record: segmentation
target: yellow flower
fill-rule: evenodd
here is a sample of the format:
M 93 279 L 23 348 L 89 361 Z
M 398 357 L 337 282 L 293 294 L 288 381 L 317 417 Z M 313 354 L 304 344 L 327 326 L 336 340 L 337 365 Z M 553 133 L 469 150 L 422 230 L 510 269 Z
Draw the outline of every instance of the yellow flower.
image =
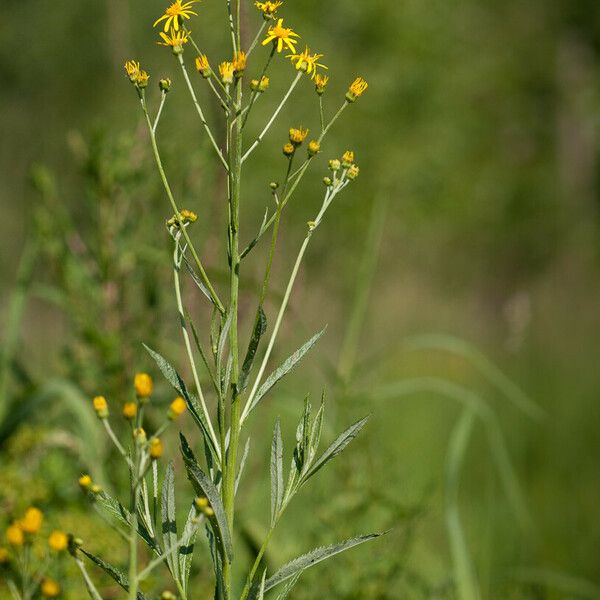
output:
M 135 418 L 137 414 L 138 408 L 136 402 L 128 402 L 123 405 L 122 415 L 128 420 L 131 420 Z
M 6 533 L 6 539 L 9 544 L 13 546 L 19 546 L 23 545 L 24 541 L 24 535 L 22 530 L 19 524 L 15 523 L 7 528 Z
M 107 402 L 104 396 L 97 396 L 93 398 L 93 406 L 96 413 L 98 417 L 102 419 L 107 418 L 109 413 L 108 411 Z
M 318 74 L 316 74 L 314 78 L 315 82 L 315 87 L 317 94 L 322 95 L 324 92 L 329 80 L 329 77 Z
M 233 65 L 235 75 L 238 76 L 242 74 L 246 67 L 247 59 L 245 51 L 239 51 L 234 55 L 232 63 Z
M 342 159 L 342 165 L 344 168 L 348 168 L 354 163 L 355 157 L 354 152 L 349 150 L 348 150 L 343 154 Z
M 146 71 L 142 70 L 138 73 L 136 80 L 137 86 L 138 84 L 139 88 L 143 88 L 147 87 L 150 76 L 149 75 Z
M 41 587 L 40 585 L 40 590 L 43 596 L 47 597 L 52 598 L 59 596 L 61 589 L 57 582 L 49 578 L 45 578 L 42 582 Z
M 63 551 L 67 548 L 68 544 L 68 538 L 67 534 L 61 531 L 57 530 L 51 533 L 48 539 L 48 544 L 51 549 L 57 552 Z
M 138 75 L 140 71 L 140 64 L 138 61 L 130 60 L 125 63 L 124 67 L 127 75 L 132 83 L 136 83 Z
M 295 151 L 295 146 L 291 143 L 287 143 L 283 146 L 282 150 L 284 155 L 289 157 L 293 155 Z
M 153 382 L 151 377 L 146 373 L 137 373 L 134 378 L 134 386 L 136 393 L 139 398 L 147 398 L 152 395 L 153 389 Z
M 176 31 L 175 29 L 171 28 L 169 35 L 163 32 L 159 32 L 160 37 L 162 38 L 163 42 L 157 42 L 158 44 L 163 46 L 172 47 L 174 54 L 181 54 L 183 51 L 183 45 L 189 41 L 188 35 L 192 32 L 182 30 Z
M 359 174 L 360 170 L 358 166 L 354 164 L 352 164 L 348 169 L 347 173 L 347 177 L 349 180 L 353 180 L 357 178 Z
M 186 209 L 182 209 L 179 214 L 179 220 L 176 217 L 175 215 L 167 221 L 167 225 L 169 228 L 174 227 L 179 227 L 179 221 L 180 220 L 184 226 L 188 224 L 196 221 L 198 217 L 197 214 L 192 211 Z
M 89 474 L 84 474 L 79 477 L 78 484 L 84 489 L 89 489 L 91 486 L 93 482 L 92 483 L 92 479 Z
M 262 93 L 266 91 L 269 87 L 270 81 L 268 76 L 262 76 L 260 80 L 253 79 L 250 84 L 251 90 L 257 92 Z
M 151 458 L 155 460 L 159 459 L 162 455 L 163 451 L 163 446 L 161 440 L 156 437 L 152 437 L 149 444 L 150 446 L 149 452 Z
M 281 52 L 285 45 L 291 52 L 296 53 L 295 43 L 296 45 L 298 41 L 293 39 L 294 37 L 298 38 L 301 37 L 290 28 L 283 28 L 283 19 L 279 19 L 274 27 L 270 27 L 267 33 L 267 36 L 262 43 L 263 47 L 272 42 L 276 45 L 277 52 Z
M 368 87 L 368 83 L 361 77 L 357 77 L 350 86 L 348 91 L 346 95 L 347 102 L 353 102 L 365 92 Z
M 304 141 L 308 134 L 309 130 L 301 128 L 291 128 L 289 131 L 289 136 L 290 142 L 296 146 L 300 145 Z
M 317 73 L 317 67 L 328 69 L 325 65 L 318 63 L 318 60 L 323 57 L 323 54 L 311 54 L 310 49 L 306 46 L 304 51 L 298 54 L 294 53 L 286 57 L 296 64 L 296 69 L 311 75 L 311 79 L 314 79 Z
M 169 410 L 169 418 L 172 420 L 176 419 L 179 416 L 186 410 L 187 406 L 185 399 L 179 396 L 171 402 Z
M 0 564 L 4 564 L 8 562 L 9 558 L 9 554 L 7 549 L 2 547 L 0 547 Z
M 314 156 L 320 152 L 320 144 L 317 140 L 313 140 L 309 142 L 308 147 L 308 152 L 309 156 Z
M 167 8 L 162 16 L 157 19 L 153 25 L 155 28 L 161 21 L 165 20 L 164 28 L 164 32 L 168 32 L 172 23 L 174 31 L 179 31 L 180 25 L 180 19 L 190 19 L 191 16 L 197 16 L 197 14 L 191 10 L 192 4 L 199 2 L 199 0 L 193 0 L 183 3 L 182 0 L 177 0 Z
M 230 84 L 233 82 L 234 70 L 234 64 L 231 62 L 224 62 L 219 65 L 219 72 L 221 77 L 221 81 L 225 84 Z
M 272 1 L 269 0 L 264 2 L 256 1 L 255 4 L 256 8 L 263 12 L 263 16 L 269 18 L 273 16 L 282 5 L 284 3 L 280 0 Z
M 36 534 L 40 529 L 42 525 L 43 519 L 43 513 L 39 509 L 34 507 L 31 507 L 26 510 L 24 517 L 20 521 L 19 525 L 23 532 L 29 534 Z
M 197 69 L 205 79 L 211 76 L 211 70 L 209 62 L 207 56 L 201 53 L 195 60 L 195 64 Z
M 140 445 L 141 445 L 145 444 L 147 439 L 145 430 L 141 427 L 137 428 L 133 431 L 133 437 L 136 443 Z

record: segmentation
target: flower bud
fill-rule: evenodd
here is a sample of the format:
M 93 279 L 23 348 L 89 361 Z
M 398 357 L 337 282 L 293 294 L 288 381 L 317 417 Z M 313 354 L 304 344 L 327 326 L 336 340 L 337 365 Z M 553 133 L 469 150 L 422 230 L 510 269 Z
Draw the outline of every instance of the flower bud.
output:
M 123 405 L 122 413 L 125 419 L 129 420 L 133 420 L 137 415 L 138 407 L 135 402 L 128 402 Z
M 164 78 L 159 81 L 159 88 L 161 92 L 165 92 L 166 93 L 170 91 L 172 83 L 170 79 L 168 78 Z
M 320 144 L 317 140 L 313 140 L 309 142 L 308 147 L 308 155 L 312 157 L 313 156 L 314 156 L 320 152 Z
M 108 417 L 109 413 L 106 400 L 104 396 L 96 396 L 93 400 L 93 407 L 96 412 L 97 416 L 101 419 L 105 419 Z
M 16 523 L 9 526 L 6 531 L 6 539 L 8 543 L 12 546 L 22 546 L 24 542 L 24 535 L 22 529 Z
M 301 128 L 291 128 L 289 131 L 289 136 L 290 142 L 296 146 L 300 145 L 305 139 L 308 134 L 309 130 Z
M 331 178 L 326 176 L 326 177 L 323 178 L 323 183 L 328 187 L 332 185 L 332 180 Z
M 145 444 L 147 440 L 146 434 L 145 430 L 141 427 L 137 428 L 133 431 L 133 437 L 137 445 L 140 446 Z
M 51 549 L 57 552 L 60 552 L 66 550 L 68 546 L 68 537 L 66 533 L 57 530 L 51 533 L 48 539 L 48 544 Z
M 279 187 L 279 183 L 275 182 L 271 182 L 269 185 L 272 190 L 274 191 L 278 189 Z
M 93 484 L 90 488 L 90 492 L 95 495 L 99 494 L 103 491 L 102 490 L 101 486 L 97 484 Z
M 93 482 L 92 483 L 92 479 L 89 474 L 84 474 L 79 477 L 78 483 L 84 490 L 88 490 L 91 486 Z
M 167 590 L 166 590 L 161 593 L 159 600 L 177 600 L 176 596 L 171 592 Z
M 163 446 L 161 441 L 158 437 L 154 437 L 150 439 L 149 448 L 149 452 L 150 456 L 153 460 L 157 460 L 162 456 L 163 450 Z
M 42 595 L 47 598 L 54 598 L 59 596 L 61 592 L 61 587 L 57 582 L 50 578 L 45 577 L 42 581 L 40 587 L 40 591 Z
M 291 143 L 287 143 L 283 146 L 282 150 L 284 155 L 289 157 L 293 155 L 295 151 L 295 146 Z
M 138 398 L 143 399 L 150 397 L 153 391 L 153 382 L 151 377 L 146 373 L 137 373 L 134 378 L 134 387 Z
M 349 180 L 354 180 L 358 177 L 360 170 L 358 166 L 354 164 L 349 167 L 346 175 Z
M 340 170 L 341 166 L 341 162 L 337 159 L 332 159 L 334 160 L 330 160 L 328 164 L 329 168 L 332 172 L 336 172 Z
M 173 400 L 170 405 L 169 410 L 169 419 L 174 420 L 182 414 L 186 410 L 187 406 L 185 399 L 179 396 Z
M 211 76 L 212 72 L 208 59 L 205 54 L 200 54 L 195 61 L 196 68 L 201 75 L 206 79 Z

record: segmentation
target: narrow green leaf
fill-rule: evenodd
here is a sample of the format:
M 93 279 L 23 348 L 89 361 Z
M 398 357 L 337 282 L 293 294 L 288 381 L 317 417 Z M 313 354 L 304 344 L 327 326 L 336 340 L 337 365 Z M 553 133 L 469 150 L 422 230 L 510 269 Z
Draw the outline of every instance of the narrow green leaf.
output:
M 244 259 L 247 255 L 254 247 L 258 241 L 265 231 L 265 226 L 267 222 L 267 218 L 269 210 L 267 206 L 258 234 L 251 241 L 241 253 L 240 255 L 240 259 Z
M 369 417 L 365 417 L 352 425 L 337 438 L 306 473 L 303 478 L 303 482 L 304 482 L 314 475 L 330 461 L 341 453 L 358 434 L 368 421 Z
M 272 443 L 270 470 L 271 476 L 271 525 L 274 524 L 282 504 L 284 491 L 283 486 L 283 444 L 279 417 L 275 425 Z
M 193 557 L 193 553 L 195 541 L 198 529 L 198 518 L 197 511 L 192 504 L 188 515 L 182 536 L 182 542 L 178 552 L 179 569 L 183 591 L 187 593 L 187 589 L 189 578 Z
M 93 562 L 102 569 L 120 586 L 126 591 L 129 592 L 129 580 L 127 576 L 117 568 L 91 553 L 80 547 L 81 552 Z M 146 596 L 141 592 L 137 592 L 137 600 L 146 600 Z
M 244 390 L 253 364 L 260 341 L 267 329 L 267 319 L 262 307 L 260 305 L 258 312 L 253 331 L 239 377 L 239 388 L 240 392 Z
M 175 479 L 173 462 L 171 460 L 166 468 L 162 488 L 161 516 L 162 518 L 162 531 L 164 551 L 167 555 L 166 561 L 173 577 L 176 581 L 180 581 L 179 565 L 174 549 L 178 543 L 176 517 L 175 494 Z
M 245 467 L 249 452 L 250 448 L 250 436 L 246 441 L 239 467 L 238 472 L 235 483 L 235 492 L 236 494 L 240 483 L 243 472 Z
M 339 543 L 324 547 L 318 548 L 293 560 L 282 567 L 271 577 L 266 581 L 265 590 L 268 591 L 284 581 L 309 568 L 320 562 L 345 551 L 351 548 L 381 536 L 383 534 L 370 534 L 353 538 Z
M 214 530 L 220 547 L 221 553 L 225 560 L 231 562 L 233 554 L 232 542 L 225 511 L 219 491 L 213 482 L 202 470 L 198 464 L 188 443 L 184 435 L 180 433 L 181 449 L 182 454 L 188 475 L 196 494 L 205 496 L 208 500 L 214 512 L 214 517 L 208 520 Z
M 276 600 L 285 600 L 289 595 L 301 576 L 304 571 L 299 571 L 286 582 L 282 590 L 278 596 Z
M 258 403 L 284 376 L 288 374 L 303 357 L 316 343 L 322 336 L 325 333 L 326 327 L 316 334 L 301 347 L 284 361 L 284 363 L 273 372 L 269 376 L 259 389 L 256 394 L 248 411 L 248 415 L 253 410 Z

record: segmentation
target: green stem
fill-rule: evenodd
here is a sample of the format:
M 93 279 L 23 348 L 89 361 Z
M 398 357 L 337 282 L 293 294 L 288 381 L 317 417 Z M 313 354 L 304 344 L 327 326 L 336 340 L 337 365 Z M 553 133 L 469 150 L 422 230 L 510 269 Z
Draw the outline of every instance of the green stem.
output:
M 258 42 L 260 37 L 266 26 L 267 22 L 263 20 L 263 22 L 256 35 L 249 48 L 247 52 L 246 51 L 247 56 L 251 56 L 250 55 L 256 46 Z
M 251 97 L 248 106 L 248 110 L 247 110 L 242 122 L 242 129 L 243 129 L 247 121 L 253 105 L 255 100 L 259 93 L 257 89 L 252 91 Z M 257 80 L 260 83 L 262 79 L 265 75 L 271 62 L 276 50 L 275 44 L 272 49 L 269 55 L 260 75 Z
M 240 600 L 246 600 L 250 591 L 254 578 L 262 560 L 274 531 L 276 522 L 269 530 L 258 553 L 254 562 L 251 570 L 247 578 L 244 588 L 241 595 Z
M 137 530 L 138 526 L 137 509 L 138 476 L 139 462 L 139 453 L 134 446 L 133 455 L 134 468 L 131 473 L 130 515 L 129 546 L 129 585 L 128 600 L 137 600 L 138 579 L 137 574 Z

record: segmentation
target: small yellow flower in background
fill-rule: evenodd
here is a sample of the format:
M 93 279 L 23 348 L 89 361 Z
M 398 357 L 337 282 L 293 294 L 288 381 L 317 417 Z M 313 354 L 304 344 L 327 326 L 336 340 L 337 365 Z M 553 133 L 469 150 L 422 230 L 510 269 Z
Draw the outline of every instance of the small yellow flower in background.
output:
M 304 51 L 301 53 L 296 53 L 286 56 L 286 58 L 290 58 L 291 62 L 295 63 L 296 69 L 311 75 L 311 79 L 314 79 L 317 73 L 317 68 L 321 68 L 328 69 L 328 67 L 318 62 L 318 60 L 324 56 L 323 54 L 311 54 L 310 49 L 306 46 Z
M 329 81 L 329 77 L 318 74 L 315 74 L 314 80 L 315 82 L 315 89 L 318 95 L 322 95 L 324 92 L 327 85 Z
M 201 53 L 195 60 L 196 68 L 201 75 L 205 78 L 210 77 L 212 72 L 207 56 Z
M 162 456 L 163 450 L 163 446 L 160 438 L 152 437 L 149 443 L 150 448 L 149 449 L 150 456 L 153 460 L 157 460 Z
M 272 42 L 276 45 L 277 52 L 281 53 L 284 47 L 285 47 L 295 54 L 296 50 L 295 46 L 298 42 L 292 38 L 297 38 L 301 37 L 290 28 L 283 28 L 283 19 L 279 19 L 277 23 L 274 27 L 270 27 L 267 33 L 267 36 L 262 43 L 263 47 Z
M 246 67 L 247 61 L 246 53 L 244 51 L 240 51 L 235 54 L 232 62 L 234 70 L 234 74 L 239 77 L 244 71 Z
M 282 151 L 285 156 L 292 156 L 295 152 L 295 146 L 291 143 L 286 143 L 283 147 Z
M 329 169 L 333 172 L 336 172 L 340 170 L 341 166 L 341 161 L 337 159 L 333 159 L 329 161 L 328 165 Z
M 171 403 L 169 409 L 169 419 L 173 420 L 180 416 L 187 408 L 187 404 L 184 398 L 177 396 Z
M 272 17 L 283 4 L 282 1 L 277 0 L 275 1 L 269 1 L 261 2 L 259 1 L 255 2 L 255 5 L 258 10 L 262 11 L 264 17 L 268 19 Z
M 137 404 L 134 402 L 128 402 L 123 405 L 122 415 L 128 420 L 131 420 L 135 418 L 137 414 L 138 410 Z
M 93 406 L 96 413 L 99 418 L 104 419 L 108 417 L 109 413 L 108 409 L 107 402 L 104 396 L 97 396 L 93 398 Z
M 269 87 L 270 81 L 268 76 L 262 76 L 260 80 L 253 79 L 250 84 L 251 90 L 257 92 L 262 93 L 266 91 Z
M 353 180 L 357 178 L 359 174 L 360 170 L 358 166 L 354 164 L 349 167 L 347 174 L 348 179 Z
M 164 20 L 164 33 L 168 32 L 172 24 L 174 31 L 179 31 L 180 25 L 184 22 L 179 19 L 189 19 L 193 16 L 197 16 L 197 13 L 191 10 L 192 5 L 200 0 L 193 0 L 183 3 L 182 0 L 177 0 L 167 8 L 162 16 L 157 19 L 153 25 L 155 27 Z
M 56 530 L 51 533 L 48 539 L 48 544 L 51 549 L 57 552 L 64 551 L 68 546 L 68 538 L 67 534 L 62 531 Z
M 102 492 L 102 489 L 100 485 L 96 484 L 92 484 L 90 488 L 90 491 L 94 494 L 98 494 Z
M 152 395 L 153 389 L 153 382 L 151 376 L 146 373 L 137 373 L 134 378 L 134 386 L 136 394 L 139 398 L 147 398 Z
M 210 517 L 214 516 L 214 511 L 210 505 L 208 499 L 205 497 L 198 497 L 194 499 L 194 503 L 198 511 L 202 512 L 205 516 Z
M 289 136 L 290 142 L 296 146 L 300 145 L 304 141 L 308 134 L 309 130 L 301 128 L 291 128 L 289 131 Z
M 224 84 L 230 84 L 233 82 L 234 72 L 234 66 L 232 62 L 222 62 L 219 66 L 219 71 L 221 79 Z
M 357 77 L 350 86 L 346 96 L 347 102 L 353 102 L 365 92 L 368 87 L 368 83 L 361 77 Z
M 53 598 L 58 596 L 61 592 L 61 588 L 57 582 L 49 578 L 45 578 L 42 582 L 40 588 L 42 595 L 49 598 Z
M 6 533 L 6 539 L 8 543 L 13 546 L 19 546 L 23 545 L 24 541 L 24 535 L 22 529 L 16 522 L 7 528 Z
M 167 221 L 167 225 L 169 228 L 174 227 L 179 227 L 179 221 L 186 225 L 190 223 L 194 223 L 198 217 L 196 213 L 192 211 L 186 209 L 182 209 L 179 213 L 179 220 L 177 219 L 175 215 Z
M 177 597 L 170 591 L 166 590 L 161 593 L 159 600 L 177 600 Z
M 145 444 L 147 439 L 145 430 L 144 429 L 140 427 L 141 428 L 136 428 L 133 432 L 133 437 L 137 444 L 141 445 Z
M 0 547 L 0 564 L 4 564 L 8 562 L 9 558 L 9 554 L 7 549 L 2 547 Z
M 136 82 L 139 88 L 143 88 L 147 87 L 150 76 L 149 75 L 146 71 L 142 70 L 138 73 L 137 77 Z
M 342 165 L 344 168 L 348 168 L 354 163 L 355 157 L 354 152 L 349 150 L 348 150 L 343 154 L 342 159 Z
M 23 532 L 29 534 L 34 534 L 38 533 L 41 528 L 43 521 L 43 515 L 42 511 L 35 507 L 31 507 L 26 510 L 24 517 L 20 520 L 19 525 Z
M 313 140 L 309 142 L 307 150 L 309 155 L 310 156 L 314 156 L 320 152 L 320 144 L 317 140 Z
M 159 32 L 160 37 L 162 38 L 163 42 L 156 42 L 160 45 L 166 46 L 172 48 L 174 54 L 181 54 L 183 51 L 183 45 L 187 43 L 189 40 L 188 36 L 190 32 L 182 30 L 177 31 L 171 28 L 169 36 L 163 32 Z
M 124 66 L 126 73 L 132 83 L 136 83 L 138 75 L 140 71 L 140 62 L 132 60 L 127 60 Z
M 87 474 L 84 474 L 79 477 L 78 482 L 81 487 L 86 490 L 90 488 L 93 482 L 91 477 Z

